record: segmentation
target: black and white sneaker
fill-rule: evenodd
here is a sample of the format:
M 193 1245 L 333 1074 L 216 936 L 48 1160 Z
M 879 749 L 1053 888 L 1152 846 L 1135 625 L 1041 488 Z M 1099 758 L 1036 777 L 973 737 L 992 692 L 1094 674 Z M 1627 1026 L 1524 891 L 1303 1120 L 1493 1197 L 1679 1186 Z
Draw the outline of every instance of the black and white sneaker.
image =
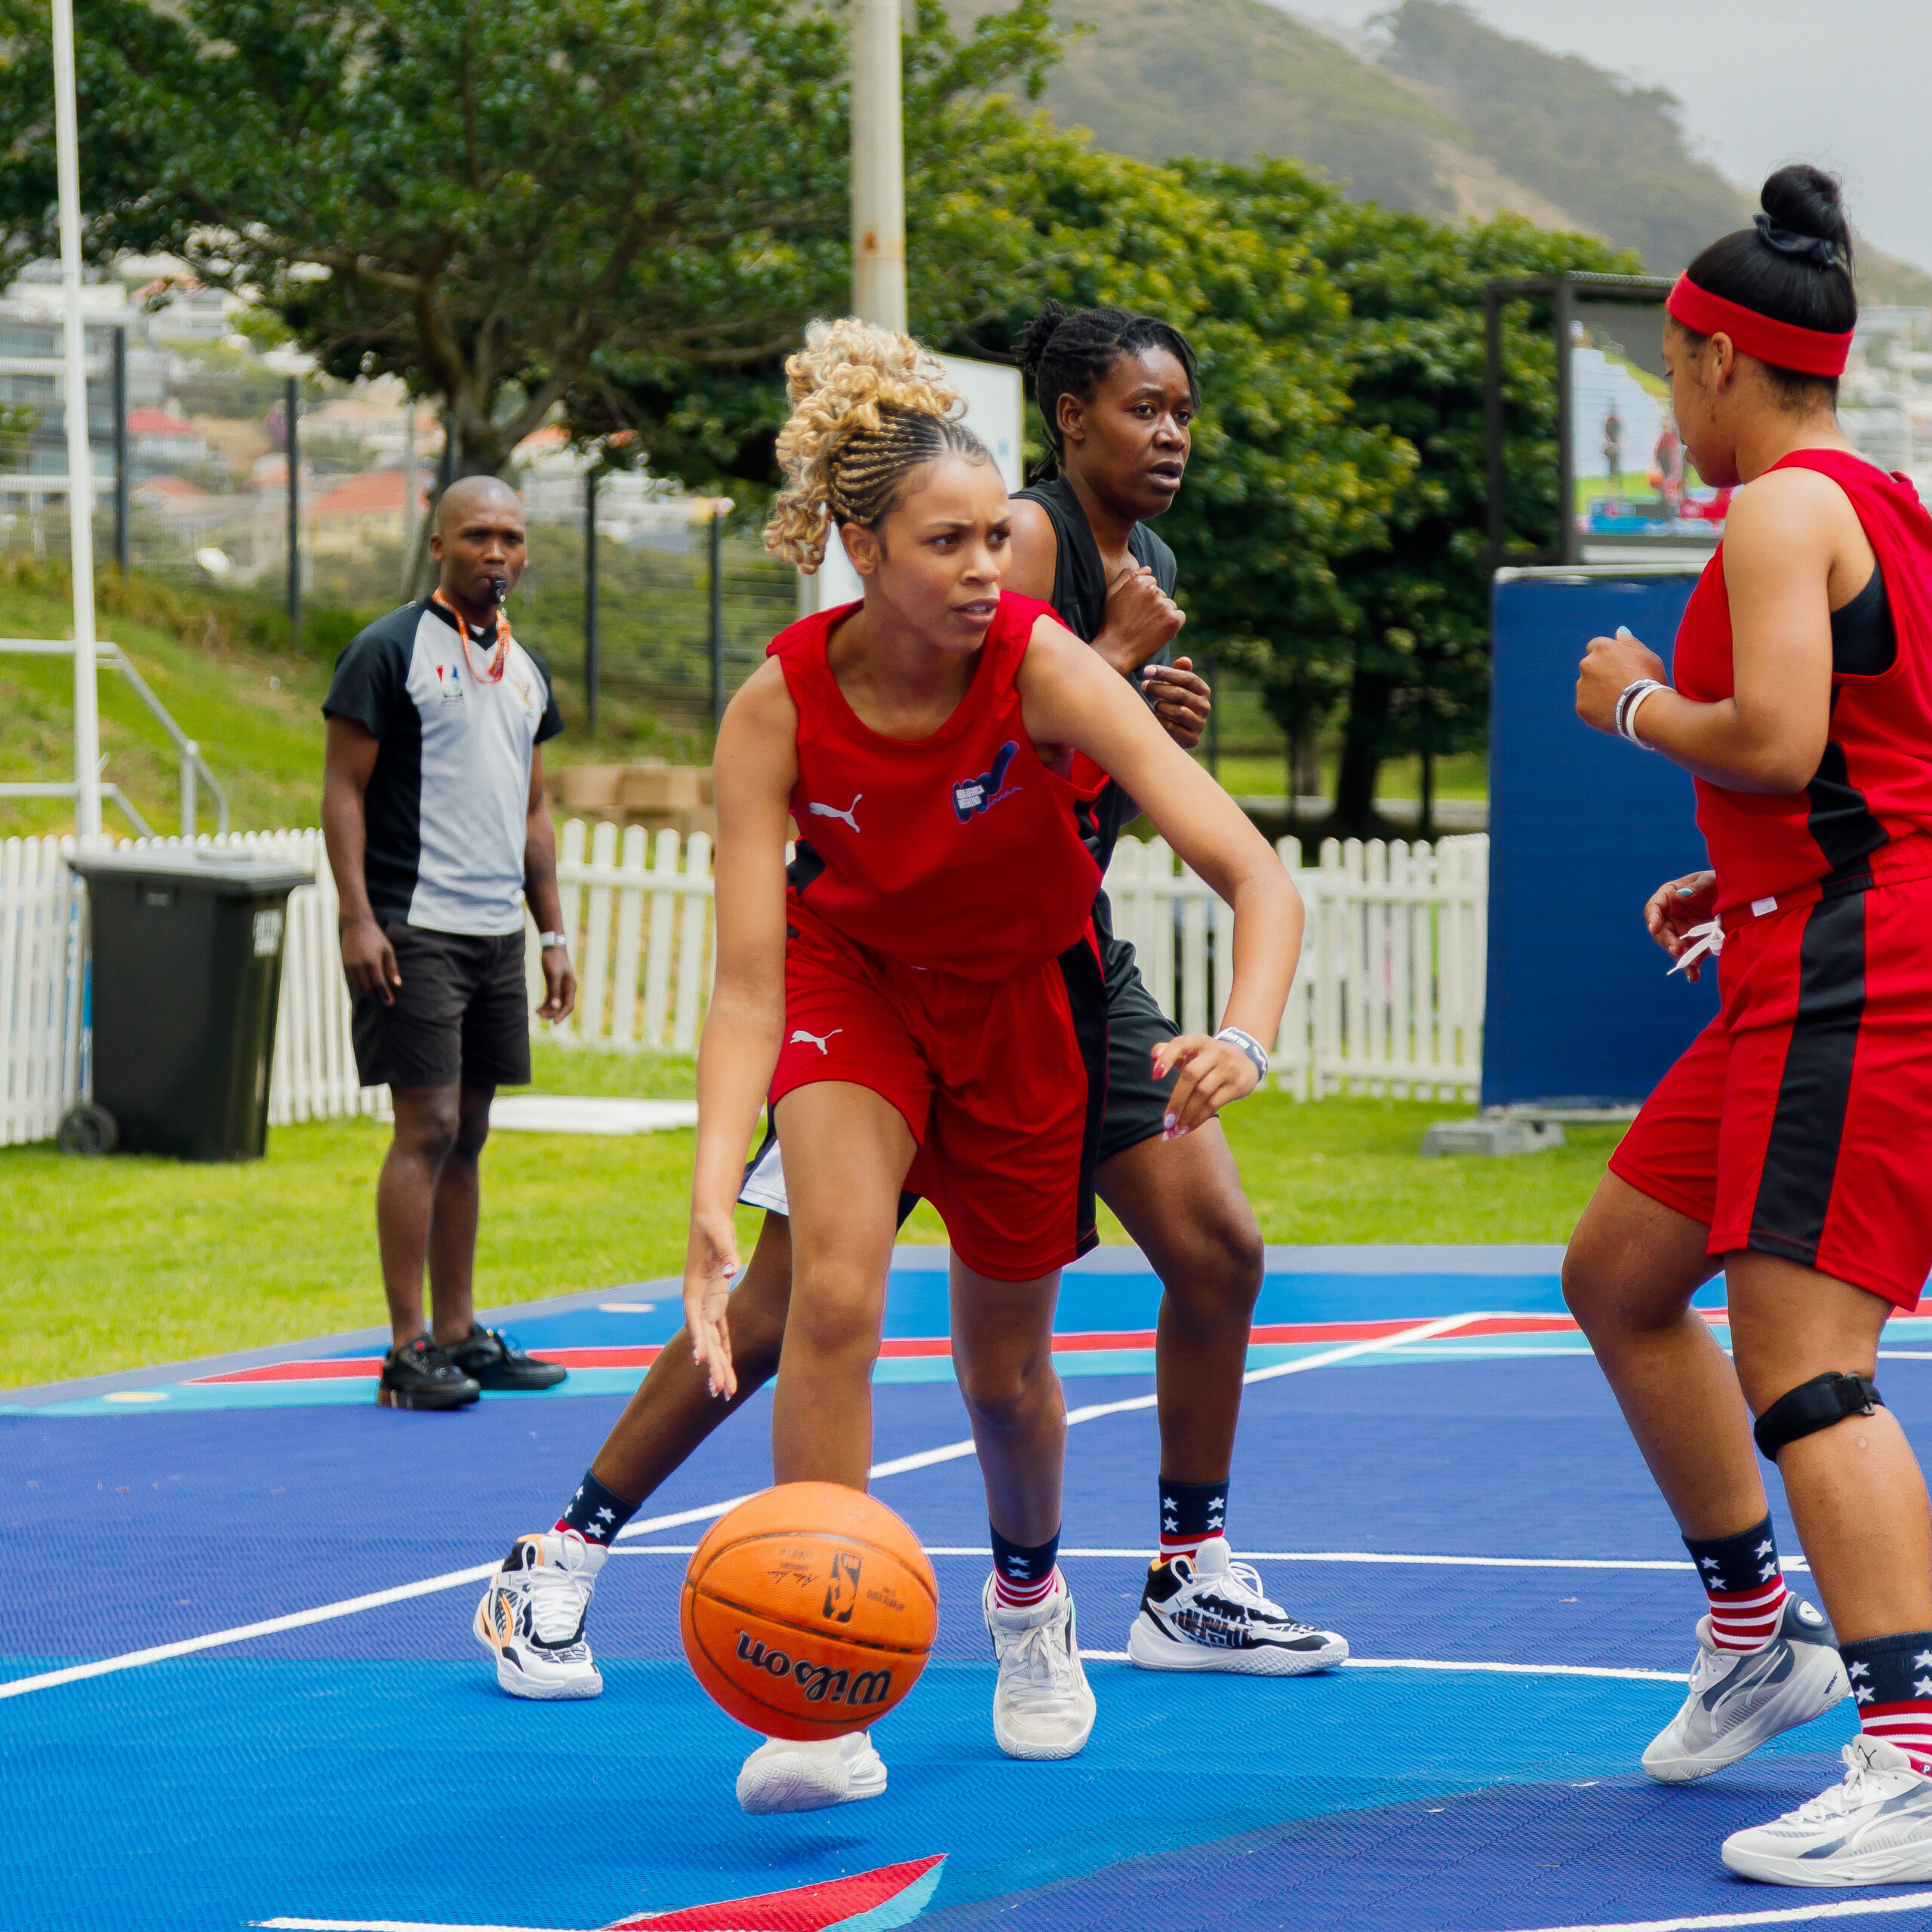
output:
M 499 1687 L 517 1697 L 543 1701 L 587 1699 L 600 1695 L 603 1683 L 585 1635 L 585 1620 L 597 1576 L 608 1555 L 608 1548 L 589 1543 L 575 1530 L 521 1536 L 490 1580 L 472 1620 L 475 1636 L 494 1657 Z
M 535 1360 L 500 1331 L 472 1325 L 469 1336 L 446 1351 L 458 1371 L 473 1380 L 481 1389 L 493 1391 L 523 1391 L 548 1389 L 566 1380 L 568 1371 L 562 1365 Z
M 1227 1540 L 1216 1536 L 1201 1544 L 1193 1558 L 1178 1555 L 1152 1564 L 1129 1639 L 1128 1654 L 1132 1663 L 1143 1668 L 1290 1676 L 1335 1669 L 1348 1659 L 1349 1646 L 1340 1635 L 1298 1622 L 1266 1598 L 1253 1566 L 1233 1561 Z
M 1777 1634 L 1755 1651 L 1721 1650 L 1712 1644 L 1708 1616 L 1697 1625 L 1698 1651 L 1683 1706 L 1642 1754 L 1642 1767 L 1652 1778 L 1666 1783 L 1687 1783 L 1727 1767 L 1784 1731 L 1810 1722 L 1850 1694 L 1850 1684 L 1829 1620 L 1814 1605 L 1794 1595 L 1787 1600 Z
M 481 1393 L 479 1383 L 454 1364 L 448 1353 L 426 1334 L 392 1349 L 385 1357 L 380 1375 L 377 1400 L 379 1405 L 403 1409 L 449 1410 L 475 1403 Z

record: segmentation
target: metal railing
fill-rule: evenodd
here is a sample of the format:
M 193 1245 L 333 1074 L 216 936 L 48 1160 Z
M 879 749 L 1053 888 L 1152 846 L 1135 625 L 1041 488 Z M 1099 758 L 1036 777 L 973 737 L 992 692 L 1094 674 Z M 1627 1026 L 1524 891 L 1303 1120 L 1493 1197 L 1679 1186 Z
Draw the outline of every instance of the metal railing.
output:
M 205 784 L 214 799 L 218 835 L 226 836 L 229 829 L 229 804 L 225 791 L 202 755 L 198 743 L 186 736 L 134 665 L 117 645 L 103 640 L 96 645 L 97 666 L 118 669 L 172 742 L 180 763 L 180 835 L 190 839 L 195 836 L 198 786 Z M 72 780 L 0 782 L 0 798 L 76 798 L 79 787 Z M 75 648 L 72 640 L 0 638 L 0 654 L 72 657 Z M 157 835 L 118 784 L 106 783 L 100 786 L 102 797 L 112 800 L 143 839 Z

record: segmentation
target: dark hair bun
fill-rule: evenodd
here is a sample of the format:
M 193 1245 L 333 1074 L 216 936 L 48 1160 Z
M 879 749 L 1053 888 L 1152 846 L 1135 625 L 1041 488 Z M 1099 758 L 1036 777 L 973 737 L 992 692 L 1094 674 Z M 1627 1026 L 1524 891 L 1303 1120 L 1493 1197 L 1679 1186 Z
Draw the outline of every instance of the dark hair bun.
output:
M 1052 339 L 1070 312 L 1057 299 L 1049 299 L 1024 330 L 1020 347 L 1020 365 L 1030 389 L 1043 361 Z
M 1760 197 L 1761 208 L 1775 227 L 1795 235 L 1822 238 L 1835 245 L 1848 271 L 1853 260 L 1852 233 L 1844 209 L 1841 183 L 1838 177 L 1807 164 L 1792 164 L 1777 170 L 1764 183 Z

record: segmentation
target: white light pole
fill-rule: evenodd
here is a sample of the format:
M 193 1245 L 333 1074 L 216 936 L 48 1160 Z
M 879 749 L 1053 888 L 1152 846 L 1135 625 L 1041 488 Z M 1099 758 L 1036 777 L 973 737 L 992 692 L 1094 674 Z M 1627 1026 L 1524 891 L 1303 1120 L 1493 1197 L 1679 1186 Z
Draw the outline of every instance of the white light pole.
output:
M 861 320 L 903 332 L 907 325 L 901 84 L 900 0 L 851 0 L 851 180 L 854 311 Z
M 75 61 L 71 0 L 51 0 L 57 135 L 57 168 L 64 310 L 64 378 L 74 636 L 75 829 L 83 840 L 97 837 L 101 829 L 91 518 L 94 495 L 85 369 L 85 343 L 82 303 L 80 205 Z

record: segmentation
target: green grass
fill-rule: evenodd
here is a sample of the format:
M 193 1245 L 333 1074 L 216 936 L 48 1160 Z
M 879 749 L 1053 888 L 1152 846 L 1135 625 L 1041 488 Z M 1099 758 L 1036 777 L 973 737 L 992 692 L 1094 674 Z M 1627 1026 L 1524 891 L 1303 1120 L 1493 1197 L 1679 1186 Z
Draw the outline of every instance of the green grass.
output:
M 323 729 L 318 707 L 329 680 L 325 666 L 294 651 L 251 649 L 232 644 L 214 607 L 208 606 L 198 625 L 187 599 L 136 598 L 143 615 L 103 607 L 97 624 L 100 635 L 120 644 L 185 733 L 195 740 L 229 797 L 234 830 L 313 826 L 318 823 Z M 72 778 L 72 672 L 69 659 L 0 655 L 0 778 L 44 780 Z M 179 768 L 171 743 L 118 673 L 103 669 L 99 676 L 101 746 L 108 758 L 105 777 L 119 784 L 158 833 L 179 829 Z M 0 576 L 0 635 L 58 639 L 72 636 L 71 608 L 63 587 Z M 66 801 L 10 801 L 0 806 L 0 836 L 72 830 L 72 811 Z M 125 835 L 133 829 L 110 804 L 103 811 L 109 830 Z M 204 797 L 198 829 L 214 829 L 214 801 Z M 104 581 L 103 605 L 118 601 Z
M 1219 780 L 1225 789 L 1238 796 L 1284 797 L 1286 789 L 1285 760 L 1280 755 L 1224 754 L 1219 761 Z M 1441 757 L 1435 762 L 1435 793 L 1438 798 L 1487 801 L 1488 795 L 1488 772 L 1486 752 L 1475 752 Z M 1383 799 L 1416 799 L 1420 791 L 1420 759 L 1408 757 L 1386 761 L 1378 770 L 1377 797 Z M 1324 752 L 1322 759 L 1323 795 L 1333 798 L 1338 759 L 1334 754 Z
M 10 1232 L 0 1296 L 8 1344 L 5 1380 L 21 1386 L 371 1326 L 383 1319 L 373 1228 L 373 1189 L 388 1130 L 360 1119 L 274 1130 L 266 1161 L 236 1166 L 195 1166 L 132 1157 L 85 1163 L 42 1146 L 0 1150 L 0 1211 Z M 1513 1159 L 1423 1159 L 1418 1152 L 1426 1124 L 1467 1107 L 1361 1098 L 1303 1104 L 1271 1094 L 1230 1111 L 1228 1130 L 1267 1239 L 1284 1243 L 1561 1241 L 1599 1177 L 1616 1129 L 1574 1129 L 1566 1149 Z M 478 1302 L 496 1306 L 674 1274 L 681 1266 L 694 1137 L 688 1131 L 627 1138 L 500 1134 L 485 1152 Z M 691 1063 L 671 1057 L 635 1062 L 538 1044 L 537 1088 L 552 1091 L 688 1094 Z M 908 1239 L 943 1240 L 938 1218 L 923 1206 L 907 1228 Z M 1124 1238 L 1117 1222 L 1103 1214 L 1103 1238 Z M 741 1240 L 755 1237 L 756 1216 L 741 1215 Z

